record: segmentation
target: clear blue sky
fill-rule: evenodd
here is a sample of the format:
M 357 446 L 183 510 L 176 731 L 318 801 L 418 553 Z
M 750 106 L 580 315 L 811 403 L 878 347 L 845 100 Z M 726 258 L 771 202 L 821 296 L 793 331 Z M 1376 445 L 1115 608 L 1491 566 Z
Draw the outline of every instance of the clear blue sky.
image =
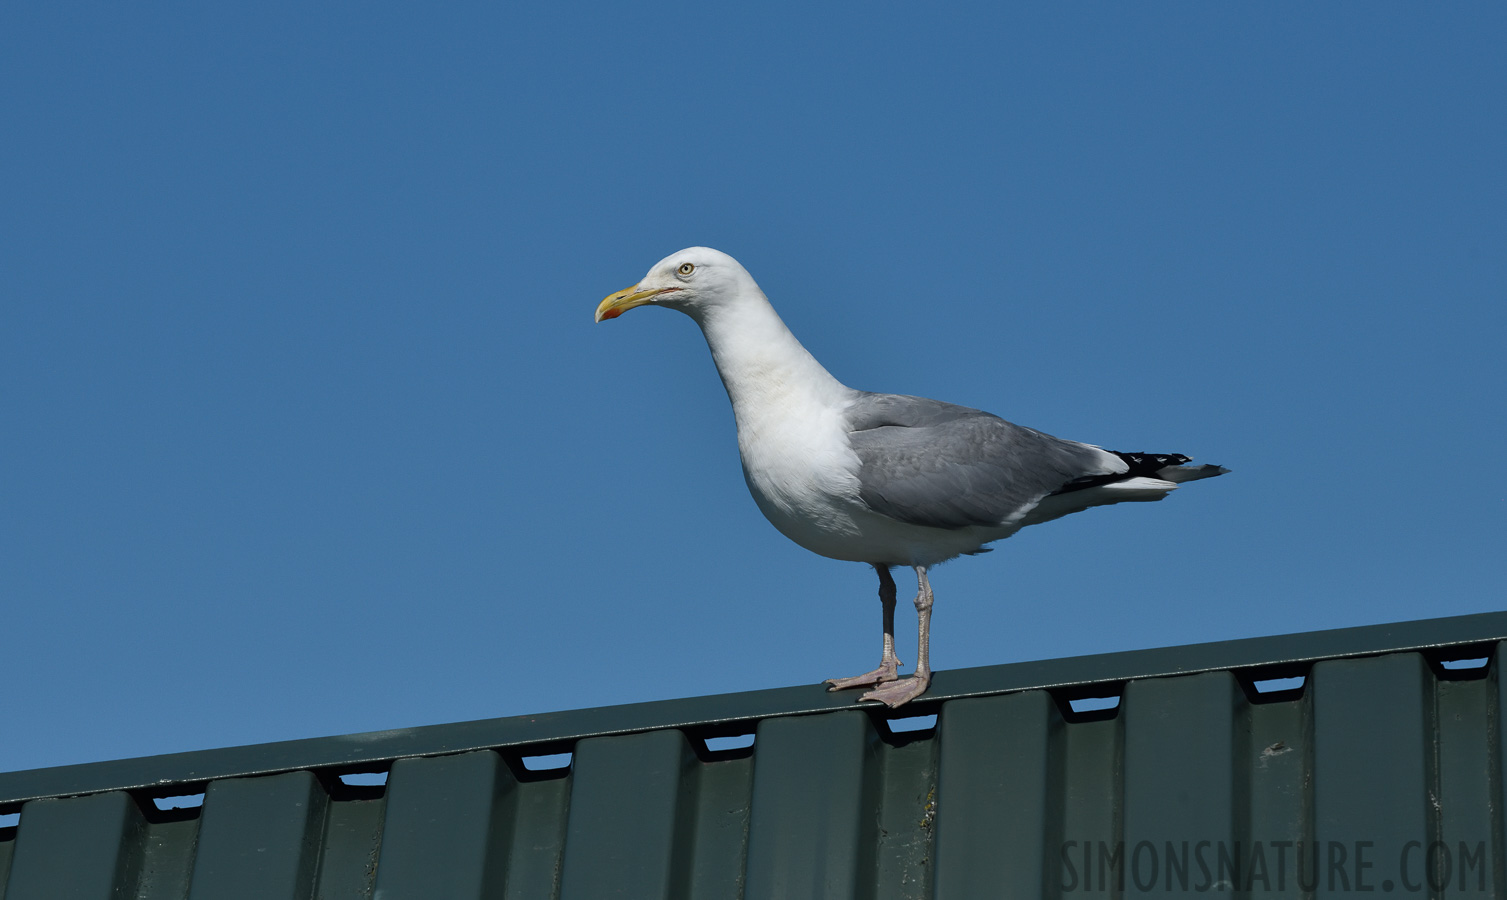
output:
M 1499 456 L 1507 442 L 1507 8 L 1500 3 L 1187 5 L 813 4 L 772 5 L 342 4 L 8 4 L 0 15 L 0 170 L 0 617 L 0 770 L 820 681 L 872 668 L 878 656 L 876 581 L 867 568 L 808 555 L 763 521 L 742 484 L 728 403 L 691 320 L 653 308 L 595 327 L 594 305 L 676 248 L 705 243 L 740 258 L 811 351 L 847 384 L 974 405 L 1054 434 L 1126 450 L 1181 451 L 1235 470 L 1156 503 L 1097 510 L 1044 526 L 935 571 L 934 661 L 940 669 L 1502 609 L 1507 598 L 1507 495 Z M 913 615 L 902 599 L 901 658 L 914 663 Z

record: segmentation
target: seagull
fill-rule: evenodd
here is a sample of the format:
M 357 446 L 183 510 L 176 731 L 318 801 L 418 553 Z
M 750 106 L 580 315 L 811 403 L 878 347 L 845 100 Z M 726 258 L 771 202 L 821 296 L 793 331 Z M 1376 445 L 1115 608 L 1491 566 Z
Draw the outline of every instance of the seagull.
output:
M 827 680 L 828 690 L 870 688 L 859 699 L 898 707 L 921 695 L 930 684 L 929 627 L 934 597 L 927 570 L 955 557 L 988 552 L 987 545 L 1026 527 L 1092 507 L 1128 501 L 1159 501 L 1181 483 L 1227 473 L 1220 465 L 1185 466 L 1190 457 L 1179 454 L 1126 453 L 1058 438 L 975 409 L 919 397 L 854 390 L 837 381 L 793 336 L 749 273 L 733 257 L 708 247 L 692 247 L 663 258 L 635 285 L 607 296 L 595 310 L 598 324 L 644 305 L 667 307 L 690 316 L 700 326 L 733 408 L 744 477 L 755 503 L 776 529 L 800 546 L 828 558 L 870 564 L 878 575 L 883 618 L 882 658 L 877 669 L 860 675 Z M 917 576 L 918 662 L 912 676 L 900 678 L 894 639 L 896 588 L 892 567 L 910 566 Z

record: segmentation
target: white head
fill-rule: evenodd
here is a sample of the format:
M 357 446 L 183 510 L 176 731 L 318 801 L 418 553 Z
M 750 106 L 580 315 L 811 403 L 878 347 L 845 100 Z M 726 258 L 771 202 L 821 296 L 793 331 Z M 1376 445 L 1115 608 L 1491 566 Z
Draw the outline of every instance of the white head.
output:
M 763 296 L 746 270 L 731 256 L 711 248 L 691 247 L 674 253 L 655 264 L 637 284 L 606 297 L 597 308 L 595 318 L 597 322 L 615 318 L 631 308 L 651 304 L 678 310 L 700 321 L 719 305 L 732 302 L 751 291 L 754 296 Z

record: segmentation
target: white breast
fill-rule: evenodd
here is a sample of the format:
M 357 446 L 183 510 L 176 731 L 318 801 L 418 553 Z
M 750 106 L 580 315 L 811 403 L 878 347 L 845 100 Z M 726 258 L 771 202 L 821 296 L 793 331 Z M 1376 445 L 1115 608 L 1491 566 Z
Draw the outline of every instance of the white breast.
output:
M 970 552 L 1014 529 L 940 529 L 905 524 L 873 512 L 859 499 L 859 460 L 847 438 L 844 412 L 856 393 L 833 378 L 794 338 L 750 279 L 736 301 L 693 315 L 700 324 L 733 407 L 745 478 L 758 508 L 781 533 L 807 550 L 832 558 L 873 563 L 928 565 Z
M 738 415 L 738 437 L 745 478 L 755 502 L 775 527 L 794 542 L 818 554 L 848 558 L 848 545 L 862 533 L 854 517 L 863 507 L 858 498 L 858 459 L 848 445 L 839 412 L 801 397 L 787 395 L 777 402 L 743 406 Z

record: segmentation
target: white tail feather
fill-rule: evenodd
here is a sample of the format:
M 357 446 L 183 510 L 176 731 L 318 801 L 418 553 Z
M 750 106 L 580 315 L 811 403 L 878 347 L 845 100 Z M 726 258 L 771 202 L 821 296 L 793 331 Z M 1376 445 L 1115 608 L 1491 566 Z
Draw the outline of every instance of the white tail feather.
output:
M 1164 494 L 1168 491 L 1176 489 L 1177 485 L 1173 480 L 1140 476 L 1106 484 L 1088 490 L 1108 492 L 1117 495 L 1117 499 L 1131 499 L 1128 494 Z M 1168 469 L 1159 470 L 1158 475 L 1166 473 Z

